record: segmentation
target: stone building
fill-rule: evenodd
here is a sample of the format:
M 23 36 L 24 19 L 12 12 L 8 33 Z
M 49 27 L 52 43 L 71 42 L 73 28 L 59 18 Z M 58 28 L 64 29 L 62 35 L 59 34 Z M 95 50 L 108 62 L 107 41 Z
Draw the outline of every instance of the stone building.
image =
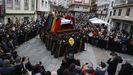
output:
M 37 17 L 42 17 L 47 16 L 50 11 L 50 1 L 48 0 L 38 0 L 36 1 L 36 5 L 37 9 L 36 7 Z
M 72 15 L 77 15 L 81 13 L 85 13 L 89 14 L 91 6 L 91 0 L 69 0 L 69 9 L 68 10 L 72 13 L 74 14 Z
M 133 34 L 133 14 L 132 16 L 133 12 L 133 0 L 117 0 L 114 2 L 113 11 L 112 20 L 113 24 L 113 28 L 117 30 L 123 30 Z
M 14 23 L 15 23 L 17 19 L 20 23 L 26 20 L 30 20 L 29 21 L 37 19 L 36 18 L 36 14 L 35 16 L 36 8 L 36 0 L 4 0 L 5 2 L 4 1 L 5 5 L 4 3 L 5 7 L 5 12 L 4 21 L 5 25 L 7 23 L 9 19 Z
M 109 11 L 110 0 L 97 0 L 97 13 L 96 13 L 98 18 L 103 20 L 107 22 L 108 11 Z

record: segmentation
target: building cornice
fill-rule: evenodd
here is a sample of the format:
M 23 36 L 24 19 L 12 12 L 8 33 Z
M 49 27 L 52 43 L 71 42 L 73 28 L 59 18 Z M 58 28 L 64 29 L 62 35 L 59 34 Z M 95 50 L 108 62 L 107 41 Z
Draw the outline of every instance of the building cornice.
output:
M 69 6 L 79 5 L 82 6 L 92 6 L 88 4 L 70 4 Z
M 133 21 L 133 19 L 131 18 L 126 17 L 128 18 L 125 17 L 116 17 L 112 16 L 111 18 L 113 19 L 126 21 Z
M 5 13 L 5 15 L 35 15 L 35 13 Z
M 132 4 L 125 4 L 114 6 L 113 5 L 113 9 L 126 7 L 130 7 L 133 6 L 133 2 Z
M 87 13 L 91 11 L 80 11 L 72 10 L 68 10 L 71 12 L 80 12 Z

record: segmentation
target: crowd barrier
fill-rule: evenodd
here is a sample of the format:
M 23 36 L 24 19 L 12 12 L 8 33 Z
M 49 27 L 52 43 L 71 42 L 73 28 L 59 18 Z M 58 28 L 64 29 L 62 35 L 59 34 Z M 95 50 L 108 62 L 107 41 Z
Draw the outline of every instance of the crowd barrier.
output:
M 102 49 L 111 50 L 109 51 L 114 51 L 127 54 L 133 55 L 133 45 L 129 44 L 130 43 L 124 44 L 126 43 L 115 42 L 114 40 L 110 40 L 108 41 L 103 39 L 91 37 L 88 36 L 88 43 L 89 43 L 93 45 Z

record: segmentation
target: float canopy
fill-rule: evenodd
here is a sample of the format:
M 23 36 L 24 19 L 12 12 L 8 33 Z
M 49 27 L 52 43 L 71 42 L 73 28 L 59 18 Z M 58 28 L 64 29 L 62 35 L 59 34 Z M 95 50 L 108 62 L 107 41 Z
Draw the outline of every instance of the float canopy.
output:
M 71 20 L 66 19 L 62 18 L 61 21 L 61 25 L 67 24 L 71 24 Z

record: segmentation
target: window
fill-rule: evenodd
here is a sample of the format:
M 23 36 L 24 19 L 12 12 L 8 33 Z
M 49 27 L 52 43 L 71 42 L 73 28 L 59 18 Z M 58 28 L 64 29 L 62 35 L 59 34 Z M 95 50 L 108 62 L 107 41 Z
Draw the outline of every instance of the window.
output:
M 114 4 L 114 1 L 112 1 L 111 6 L 112 8 Z
M 32 10 L 34 10 L 35 6 L 35 0 L 32 0 L 31 9 Z
M 3 3 L 3 2 L 4 1 L 0 0 L 0 5 Z
M 116 22 L 115 28 L 116 30 L 120 30 L 120 23 L 118 22 Z
M 114 10 L 113 14 L 115 17 L 116 11 L 116 10 Z
M 101 14 L 103 14 L 103 11 L 101 11 Z
M 8 23 L 13 23 L 13 17 L 8 17 L 6 18 L 7 22 Z
M 79 6 L 76 6 L 76 8 L 79 8 Z
M 24 17 L 24 21 L 28 21 L 29 19 L 29 17 Z
M 110 16 L 112 16 L 112 11 L 110 11 Z
M 44 4 L 44 0 L 42 0 L 42 7 Z
M 83 9 L 88 9 L 88 7 L 87 6 L 83 6 Z
M 15 0 L 15 9 L 20 9 L 20 0 Z
M 110 22 L 109 18 L 107 22 L 109 23 Z
M 24 9 L 27 10 L 29 9 L 29 0 L 24 0 Z
M 130 14 L 130 8 L 128 8 L 126 12 L 126 16 L 129 16 Z
M 123 24 L 122 26 L 122 30 L 123 30 L 127 31 L 128 29 L 129 24 Z
M 118 16 L 121 16 L 122 9 L 119 9 Z
M 131 25 L 130 32 L 132 35 L 133 33 L 133 25 Z
M 9 9 L 13 9 L 13 0 L 6 0 L 6 8 Z
M 47 7 L 47 3 L 48 4 L 46 0 L 45 2 L 45 7 Z
M 19 4 L 19 0 L 15 0 L 15 5 L 18 5 Z

